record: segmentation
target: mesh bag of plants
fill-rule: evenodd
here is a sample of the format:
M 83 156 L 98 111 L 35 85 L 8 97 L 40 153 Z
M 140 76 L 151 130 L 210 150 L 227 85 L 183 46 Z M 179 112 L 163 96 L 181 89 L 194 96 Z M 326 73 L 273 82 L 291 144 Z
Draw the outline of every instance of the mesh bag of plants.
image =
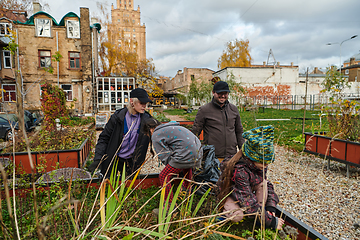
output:
M 220 164 L 219 160 L 215 157 L 215 147 L 212 145 L 205 145 L 201 148 L 203 148 L 203 159 L 202 159 L 200 168 L 196 169 L 194 173 L 194 181 L 201 183 L 210 183 L 207 185 L 203 185 L 198 189 L 196 193 L 200 195 L 202 195 L 212 186 L 211 194 L 212 194 L 216 193 L 215 192 L 214 186 L 215 188 L 220 175 L 220 167 L 219 169 Z M 198 187 L 197 185 L 195 189 L 199 188 Z

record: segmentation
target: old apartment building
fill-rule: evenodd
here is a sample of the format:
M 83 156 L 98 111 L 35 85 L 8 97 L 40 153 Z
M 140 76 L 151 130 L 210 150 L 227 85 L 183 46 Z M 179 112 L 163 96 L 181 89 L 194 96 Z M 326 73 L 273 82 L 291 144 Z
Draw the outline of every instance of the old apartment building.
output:
M 16 88 L 14 72 L 18 70 L 13 63 L 17 60 L 20 66 L 19 69 L 22 75 L 21 86 L 25 109 L 40 109 L 41 85 L 46 82 L 57 85 L 66 92 L 67 102 L 68 106 L 73 106 L 74 111 L 80 114 L 93 112 L 95 104 L 94 87 L 94 70 L 97 67 L 93 65 L 97 51 L 92 52 L 94 39 L 96 39 L 100 25 L 90 26 L 89 8 L 80 8 L 80 17 L 76 14 L 72 12 L 66 14 L 59 23 L 50 15 L 45 12 L 39 11 L 24 21 L 17 20 L 12 22 L 11 27 L 17 35 L 17 39 L 19 47 L 19 53 L 14 56 L 10 56 L 6 51 L 2 54 L 5 60 L 4 64 L 5 68 L 11 68 L 12 73 L 6 72 L 0 74 L 2 87 L 3 89 L 10 88 L 3 94 L 2 103 L 2 110 L 11 112 L 15 110 Z M 61 55 L 59 63 L 53 59 L 57 56 Z
M 141 24 L 140 15 L 140 8 L 138 5 L 137 10 L 134 10 L 134 0 L 117 0 L 116 8 L 112 4 L 111 11 L 111 27 L 113 31 L 119 33 L 119 38 L 118 40 L 121 45 L 121 41 L 127 40 L 135 43 L 132 47 L 137 53 L 140 61 L 146 59 L 146 29 L 145 24 Z M 124 39 L 119 39 L 123 37 L 123 35 Z
M 3 111 L 3 106 L 5 102 L 9 106 L 15 106 L 16 96 L 16 92 L 14 72 L 14 60 L 12 56 L 10 51 L 3 48 L 7 47 L 11 40 L 11 39 L 8 37 L 12 35 L 13 23 L 14 20 L 21 22 L 25 22 L 27 19 L 27 13 L 24 11 L 14 11 L 1 9 L 0 12 L 0 76 L 1 88 L 5 91 L 2 91 L 1 98 L 0 111 Z

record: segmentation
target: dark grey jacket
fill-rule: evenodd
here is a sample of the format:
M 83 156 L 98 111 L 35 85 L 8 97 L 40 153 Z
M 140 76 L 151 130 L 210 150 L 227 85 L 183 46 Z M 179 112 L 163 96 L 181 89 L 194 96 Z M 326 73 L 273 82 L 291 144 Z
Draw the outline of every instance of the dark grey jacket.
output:
M 202 157 L 202 152 L 201 143 L 199 139 L 189 130 L 184 127 L 180 126 L 178 122 L 169 122 L 156 127 L 152 136 L 152 142 L 159 159 L 166 165 L 168 164 L 174 168 L 183 169 L 191 168 L 200 166 L 200 161 Z
M 198 136 L 203 129 L 204 133 L 204 139 L 203 144 L 214 145 L 215 149 L 215 153 L 216 157 L 224 158 L 232 155 L 236 154 L 237 150 L 237 145 L 240 150 L 242 145 L 245 141 L 242 136 L 243 132 L 243 127 L 241 121 L 239 112 L 236 106 L 226 101 L 225 105 L 221 108 L 212 98 L 212 101 L 199 108 L 199 110 L 196 116 L 192 130 L 193 133 Z

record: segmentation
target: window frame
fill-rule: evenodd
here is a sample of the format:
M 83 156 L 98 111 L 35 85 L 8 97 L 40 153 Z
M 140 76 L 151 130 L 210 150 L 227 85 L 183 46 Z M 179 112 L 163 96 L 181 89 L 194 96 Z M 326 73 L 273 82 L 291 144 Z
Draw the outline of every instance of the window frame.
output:
M 71 84 L 61 84 L 60 86 L 62 90 L 66 93 L 66 101 L 69 102 L 73 101 L 73 85 Z M 70 86 L 70 90 L 66 90 L 62 87 L 66 85 Z M 68 94 L 71 93 L 70 95 Z
M 80 37 L 80 22 L 75 20 L 66 20 L 66 28 L 67 38 L 72 38 L 79 39 Z M 74 31 L 75 29 L 78 33 L 78 35 L 76 36 L 69 36 L 69 31 L 70 25 L 69 27 L 69 22 L 73 22 L 77 23 L 77 25 L 75 24 L 74 26 L 70 26 L 74 28 L 74 30 L 72 31 L 76 32 Z M 77 30 L 76 28 L 77 26 Z
M 16 102 L 16 84 L 2 84 L 2 86 L 1 86 L 4 91 L 3 90 L 2 96 L 3 102 Z M 14 86 L 15 89 L 13 90 L 5 90 L 5 86 Z M 12 99 L 12 94 L 10 93 L 13 93 L 15 99 Z M 8 100 L 6 100 L 7 94 L 8 96 Z
M 46 18 L 36 18 L 35 21 L 35 26 L 36 36 L 39 37 L 50 37 L 52 36 L 52 32 L 51 30 L 52 26 L 51 21 L 53 20 Z M 46 34 L 40 35 L 38 30 L 39 26 L 41 26 L 39 22 L 40 21 L 42 20 L 48 20 L 49 22 L 48 24 L 44 25 L 44 26 L 48 25 L 49 27 L 49 33 L 45 35 Z
M 51 60 L 51 50 L 38 50 L 38 54 L 39 68 L 47 68 L 52 66 L 51 62 L 52 62 Z M 41 60 L 43 58 L 45 59 L 48 58 L 50 59 L 50 65 L 48 66 L 41 66 Z M 42 52 L 49 52 L 50 54 L 49 54 L 50 56 L 41 56 L 40 52 L 41 53 Z M 46 64 L 46 61 L 45 62 Z
M 3 59 L 3 63 L 4 69 L 10 69 L 12 68 L 11 53 L 9 50 L 4 50 L 2 51 Z M 6 61 L 7 63 L 6 59 L 10 60 L 9 61 L 10 66 L 6 65 Z M 5 53 L 8 53 L 9 55 L 10 56 L 5 56 Z
M 81 69 L 81 54 L 80 52 L 70 51 L 68 53 L 69 69 L 77 69 Z M 78 53 L 79 55 L 79 57 L 71 57 L 70 54 L 72 53 Z M 73 68 L 71 66 L 71 59 L 74 59 L 74 63 L 75 67 Z M 76 59 L 79 59 L 79 66 L 76 66 Z
M 3 30 L 4 28 L 4 32 L 2 35 L 1 31 L 1 27 L 0 30 L 0 36 L 10 36 L 13 34 L 8 30 L 12 30 L 12 25 L 11 23 L 1 22 L 0 21 L 0 25 L 4 25 Z

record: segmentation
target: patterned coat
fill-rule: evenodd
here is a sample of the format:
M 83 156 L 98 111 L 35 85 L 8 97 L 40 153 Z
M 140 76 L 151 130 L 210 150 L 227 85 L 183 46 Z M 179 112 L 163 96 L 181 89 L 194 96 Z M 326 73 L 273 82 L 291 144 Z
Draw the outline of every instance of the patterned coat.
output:
M 246 208 L 245 213 L 248 214 L 259 212 L 261 211 L 261 207 L 258 202 L 255 194 L 253 190 L 255 186 L 263 182 L 263 171 L 255 166 L 254 163 L 245 156 L 242 156 L 238 162 L 235 166 L 234 174 L 232 179 L 233 185 L 233 190 L 232 195 L 233 199 L 239 203 L 240 207 Z M 270 228 L 276 229 L 277 221 L 276 217 L 270 215 L 267 211 L 275 212 L 275 207 L 278 203 L 279 199 L 277 195 L 274 190 L 272 183 L 268 181 L 267 183 L 268 192 L 268 196 L 267 201 L 265 204 L 266 212 L 265 210 L 265 226 Z M 266 180 L 266 169 L 264 175 Z M 224 167 L 223 163 L 221 167 Z

